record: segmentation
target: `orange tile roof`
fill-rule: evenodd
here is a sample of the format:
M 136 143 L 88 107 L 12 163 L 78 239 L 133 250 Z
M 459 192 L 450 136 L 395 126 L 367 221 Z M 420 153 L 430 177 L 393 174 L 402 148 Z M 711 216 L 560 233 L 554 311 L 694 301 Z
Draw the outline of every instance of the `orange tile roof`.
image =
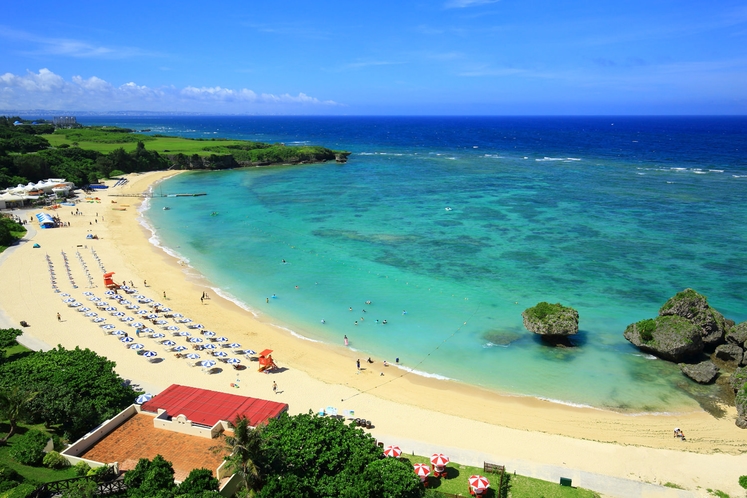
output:
M 153 425 L 153 416 L 136 414 L 121 425 L 83 454 L 82 458 L 104 463 L 120 462 L 124 470 L 132 469 L 140 458 L 152 459 L 159 454 L 172 463 L 175 473 L 175 480 L 182 482 L 193 468 L 206 468 L 212 471 L 214 475 L 224 456 L 222 437 L 210 439 L 178 433 L 162 429 L 156 429 Z M 212 451 L 215 447 L 222 448 L 217 454 Z

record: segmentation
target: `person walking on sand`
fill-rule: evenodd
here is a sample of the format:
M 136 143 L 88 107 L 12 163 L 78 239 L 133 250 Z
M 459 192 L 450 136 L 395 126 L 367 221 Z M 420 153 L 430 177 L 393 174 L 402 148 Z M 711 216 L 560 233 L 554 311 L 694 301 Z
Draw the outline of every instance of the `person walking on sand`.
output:
M 344 342 L 345 346 L 348 346 L 349 342 L 347 337 L 348 336 L 344 335 Z
M 204 304 L 204 296 L 205 295 L 201 296 L 200 301 L 201 299 L 201 304 Z
M 358 359 L 356 360 L 357 370 L 360 371 L 360 360 Z
M 272 389 L 275 394 L 277 394 L 277 385 L 275 381 L 273 381 L 273 384 Z
M 57 314 L 57 318 L 58 322 L 61 322 L 61 316 L 59 312 Z M 347 340 L 346 341 L 347 343 Z
M 166 293 L 164 290 L 163 294 L 163 298 L 165 299 L 167 298 Z

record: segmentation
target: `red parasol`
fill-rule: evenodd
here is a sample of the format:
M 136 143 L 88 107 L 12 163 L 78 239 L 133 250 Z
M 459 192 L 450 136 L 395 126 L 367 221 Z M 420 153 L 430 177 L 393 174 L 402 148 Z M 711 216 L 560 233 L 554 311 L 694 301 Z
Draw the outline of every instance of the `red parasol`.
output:
M 430 470 L 428 465 L 421 463 L 417 463 L 419 464 L 414 464 L 414 470 L 417 476 L 421 478 L 422 479 L 426 477 L 430 474 Z
M 437 467 L 442 467 L 448 464 L 450 460 L 448 456 L 438 453 L 440 454 L 433 454 L 430 460 L 433 465 Z
M 471 475 L 468 480 L 470 486 L 476 490 L 483 490 L 488 488 L 490 484 L 487 478 L 479 475 Z
M 392 457 L 396 458 L 400 457 L 401 453 L 402 453 L 401 449 L 397 446 L 387 446 L 384 451 L 384 455 L 388 457 Z

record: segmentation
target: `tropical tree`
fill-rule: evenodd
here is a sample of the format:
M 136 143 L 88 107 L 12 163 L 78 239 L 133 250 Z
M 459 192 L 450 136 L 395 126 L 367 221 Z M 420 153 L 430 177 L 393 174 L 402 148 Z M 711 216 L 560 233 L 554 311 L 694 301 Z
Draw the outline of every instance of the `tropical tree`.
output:
M 0 439 L 0 443 L 4 444 L 17 432 L 17 423 L 28 414 L 28 409 L 29 403 L 39 394 L 36 392 L 31 392 L 19 386 L 13 386 L 0 391 L 0 419 L 8 420 L 9 426 L 9 432 L 4 438 Z
M 134 469 L 125 473 L 124 481 L 128 488 L 128 496 L 134 498 L 172 498 L 175 494 L 177 488 L 174 479 L 174 471 L 171 462 L 164 459 L 161 455 L 158 455 L 151 461 L 145 458 L 141 458 Z
M 204 495 L 209 496 L 208 492 L 217 492 L 219 485 L 219 481 L 215 478 L 210 470 L 202 468 L 200 469 L 193 469 L 185 480 L 178 486 L 177 495 L 179 497 L 191 498 L 196 496 L 200 496 Z
M 240 476 L 242 480 L 241 487 L 247 491 L 250 496 L 260 489 L 262 482 L 261 466 L 264 455 L 265 440 L 263 427 L 251 428 L 247 417 L 239 416 L 233 424 L 234 428 L 232 436 L 224 435 L 225 448 L 231 453 L 225 459 L 227 463 L 227 469 Z

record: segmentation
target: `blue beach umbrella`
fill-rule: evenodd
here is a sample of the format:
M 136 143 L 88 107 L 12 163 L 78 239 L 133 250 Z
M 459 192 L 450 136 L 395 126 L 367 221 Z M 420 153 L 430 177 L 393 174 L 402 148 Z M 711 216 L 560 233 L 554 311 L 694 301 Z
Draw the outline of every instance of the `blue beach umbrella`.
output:
M 115 328 L 115 326 L 111 324 L 107 324 L 102 326 L 102 329 L 106 330 L 110 330 Z
M 168 347 L 175 346 L 176 344 L 174 341 L 170 340 L 165 340 L 167 341 L 163 341 L 161 344 Z
M 147 351 L 142 355 L 147 358 L 152 358 L 157 356 L 157 353 L 154 351 Z
M 182 337 L 190 337 L 191 335 L 192 334 L 186 331 L 183 331 L 178 333 L 178 335 Z
M 91 296 L 94 294 L 91 292 L 84 292 L 83 295 L 87 296 Z
M 174 352 L 181 352 L 187 350 L 187 347 L 182 345 L 175 347 L 173 349 Z
M 137 343 L 130 345 L 130 349 L 135 350 L 140 350 L 144 348 L 144 345 L 140 343 Z
M 207 344 L 203 346 L 203 349 L 209 350 L 213 350 L 217 348 L 217 346 L 213 344 Z
M 254 350 L 248 349 L 250 350 L 245 350 L 245 354 L 251 355 L 255 355 L 257 354 Z
M 190 353 L 186 355 L 187 360 L 188 359 L 195 360 L 200 358 L 200 355 L 196 353 Z
M 122 336 L 126 333 L 125 332 L 124 330 L 116 330 L 116 331 L 111 334 L 113 335 Z
M 96 317 L 98 318 L 94 318 L 91 320 L 95 323 L 100 323 L 105 321 L 105 319 L 101 317 Z
M 179 327 L 177 326 L 172 326 L 174 325 L 166 327 L 166 330 L 173 331 L 178 331 L 179 329 Z
M 172 317 L 177 318 L 183 318 L 183 315 L 179 313 L 176 313 L 172 315 L 174 316 Z
M 241 348 L 241 344 L 237 343 L 232 343 L 228 345 L 229 348 L 236 349 Z
M 147 315 L 148 313 L 148 311 L 146 310 L 140 310 L 135 313 L 137 315 Z
M 193 337 L 189 339 L 190 344 L 191 343 L 200 343 L 204 340 L 198 337 Z
M 225 337 L 219 337 L 215 339 L 215 342 L 228 342 L 228 339 Z
M 216 351 L 218 352 L 214 352 L 213 355 L 214 357 L 223 358 L 227 357 L 228 355 L 226 352 L 222 351 Z
M 236 365 L 241 363 L 239 358 L 231 358 L 227 360 L 227 363 L 232 365 Z
M 205 368 L 210 368 L 216 365 L 216 362 L 211 360 L 205 360 L 201 362 L 201 366 Z
M 202 334 L 207 337 L 213 337 L 217 334 L 215 332 L 209 331 L 203 331 Z
M 134 342 L 134 340 L 133 338 L 128 336 L 129 337 L 124 337 L 120 339 L 120 341 L 127 344 L 128 343 Z
M 165 337 L 165 334 L 161 333 L 156 333 L 152 335 L 152 338 L 156 339 Z
M 137 322 L 130 325 L 133 327 L 137 328 L 141 328 L 145 325 L 144 324 L 140 322 Z
M 152 394 L 148 393 L 146 393 L 137 397 L 136 402 L 137 404 L 141 404 L 145 403 L 151 399 L 152 399 Z

